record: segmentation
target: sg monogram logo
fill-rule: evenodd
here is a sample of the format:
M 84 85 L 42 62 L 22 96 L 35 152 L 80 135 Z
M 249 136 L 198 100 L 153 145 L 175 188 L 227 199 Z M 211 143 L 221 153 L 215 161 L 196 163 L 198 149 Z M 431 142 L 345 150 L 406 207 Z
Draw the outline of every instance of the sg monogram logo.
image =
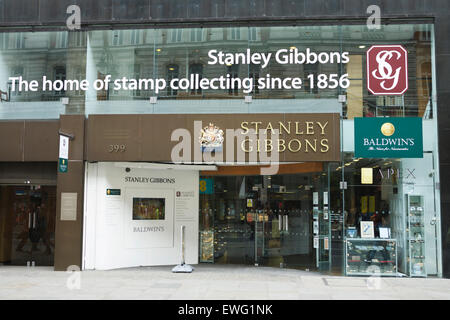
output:
M 370 92 L 375 95 L 400 95 L 406 92 L 408 88 L 407 52 L 401 45 L 388 45 L 384 46 L 376 45 L 370 48 L 367 52 L 367 85 Z
M 390 63 L 385 60 L 391 60 L 395 56 L 398 61 L 402 56 L 401 52 L 394 50 L 389 51 L 385 50 L 379 52 L 376 56 L 376 60 L 378 64 L 378 68 L 373 71 L 372 74 L 376 79 L 381 80 L 380 85 L 383 89 L 390 91 L 397 86 L 399 80 L 400 72 L 402 68 L 401 66 L 396 68 L 394 75 L 393 73 L 393 69 Z M 393 80 L 391 87 L 386 87 L 387 80 Z

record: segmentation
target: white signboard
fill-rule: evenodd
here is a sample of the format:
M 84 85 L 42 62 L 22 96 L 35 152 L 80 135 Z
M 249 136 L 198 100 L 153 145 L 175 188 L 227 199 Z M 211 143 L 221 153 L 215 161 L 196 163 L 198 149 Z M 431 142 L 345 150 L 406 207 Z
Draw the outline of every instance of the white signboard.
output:
M 318 196 L 318 192 L 313 192 L 313 205 L 318 205 L 319 203 Z
M 319 238 L 316 236 L 314 237 L 313 248 L 318 248 L 319 246 Z
M 76 221 L 77 205 L 77 193 L 68 193 L 62 192 L 61 195 L 61 221 Z
M 361 237 L 364 238 L 374 238 L 374 225 L 373 221 L 361 221 L 360 225 L 361 229 Z
M 61 135 L 60 134 L 60 139 L 59 154 L 59 158 L 66 159 L 68 159 L 69 151 L 69 139 L 67 136 Z

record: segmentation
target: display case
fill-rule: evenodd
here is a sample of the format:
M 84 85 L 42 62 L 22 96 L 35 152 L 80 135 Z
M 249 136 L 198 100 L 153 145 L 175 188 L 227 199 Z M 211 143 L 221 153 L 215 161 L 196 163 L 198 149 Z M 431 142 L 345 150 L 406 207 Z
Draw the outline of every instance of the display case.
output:
M 377 239 L 355 238 L 346 238 L 345 243 L 346 271 L 346 275 L 350 276 L 354 275 L 365 276 L 377 275 L 382 276 L 397 276 L 397 244 L 396 239 Z
M 214 232 L 210 230 L 208 231 L 201 231 L 200 234 L 200 262 L 205 262 L 214 263 Z
M 409 276 L 414 277 L 426 277 L 425 258 L 425 241 L 424 218 L 424 202 L 423 196 L 417 195 L 406 195 L 407 211 L 407 244 L 406 248 L 407 252 L 407 271 Z

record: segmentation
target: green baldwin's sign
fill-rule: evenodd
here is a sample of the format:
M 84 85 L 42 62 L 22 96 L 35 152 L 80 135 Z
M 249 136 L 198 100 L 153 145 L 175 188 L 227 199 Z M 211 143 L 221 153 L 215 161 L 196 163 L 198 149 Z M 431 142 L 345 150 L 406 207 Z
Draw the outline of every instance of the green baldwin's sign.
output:
M 415 118 L 354 118 L 355 149 L 355 158 L 423 158 L 423 146 L 422 123 L 422 118 L 413 117 Z
M 68 168 L 68 160 L 69 159 L 59 158 L 59 172 L 64 173 L 66 173 Z

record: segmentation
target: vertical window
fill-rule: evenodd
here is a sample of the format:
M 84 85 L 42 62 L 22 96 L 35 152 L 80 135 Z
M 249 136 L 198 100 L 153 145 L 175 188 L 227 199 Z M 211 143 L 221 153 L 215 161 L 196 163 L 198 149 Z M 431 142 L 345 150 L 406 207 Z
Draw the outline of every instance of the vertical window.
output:
M 112 33 L 112 46 L 119 46 L 123 44 L 123 30 L 114 30 Z
M 230 65 L 232 66 L 227 66 L 227 74 L 229 75 L 230 79 L 238 78 L 239 76 L 239 65 Z M 238 88 L 229 88 L 228 90 L 228 94 L 231 95 L 238 95 Z
M 130 78 L 132 79 L 136 79 L 136 80 L 140 79 L 141 67 L 141 65 L 139 64 L 134 64 L 130 66 Z M 138 89 L 134 90 L 133 91 L 133 96 L 138 97 L 142 96 L 141 95 L 141 91 Z
M 176 96 L 177 94 L 177 90 L 172 89 L 170 85 L 170 81 L 173 79 L 179 78 L 179 66 L 175 64 L 170 64 L 166 66 L 167 76 L 167 96 Z
M 86 47 L 86 32 L 82 31 L 79 31 L 75 33 L 75 42 L 74 46 L 77 47 Z
M 11 77 L 18 77 L 23 76 L 21 77 L 25 78 L 23 66 L 16 66 L 11 69 Z M 22 95 L 22 92 L 18 90 L 19 81 L 17 79 L 15 82 L 15 86 L 16 90 L 13 91 L 15 92 L 11 92 L 11 87 L 12 83 L 10 82 L 8 82 L 8 96 L 11 97 L 11 93 L 13 97 Z
M 231 40 L 240 40 L 241 38 L 240 28 L 238 27 L 236 28 L 231 28 L 230 31 L 230 36 Z
M 260 65 L 257 65 L 251 64 L 249 68 L 249 77 L 252 78 L 253 78 L 253 89 L 251 93 L 254 94 L 259 94 L 258 81 L 260 73 Z
M 192 30 L 191 28 L 190 41 L 193 42 L 199 42 L 203 41 L 203 29 L 199 28 L 193 28 Z
M 136 30 L 131 30 L 130 39 L 130 44 L 133 45 L 137 45 L 141 44 L 141 30 L 138 30 L 134 29 Z
M 173 43 L 177 42 L 181 42 L 182 38 L 182 29 L 171 29 L 170 38 L 170 42 L 174 42 Z
M 58 32 L 56 36 L 56 48 L 67 48 L 68 44 L 68 33 L 66 32 Z
M 54 78 L 55 82 L 57 80 L 65 81 L 66 79 L 66 68 L 63 66 L 56 66 L 54 69 Z M 59 90 L 61 91 L 54 91 L 54 95 L 56 96 L 65 94 L 65 91 L 63 90 Z
M 257 28 L 255 27 L 250 27 L 248 30 L 249 34 L 248 37 L 249 41 L 256 41 L 257 39 Z
M 315 64 L 304 64 L 304 79 L 309 79 L 307 78 L 310 74 L 314 75 L 314 80 L 313 87 L 310 86 L 310 82 L 308 81 L 304 81 L 304 88 L 305 92 L 312 94 L 317 94 L 318 92 L 317 83 L 318 69 L 318 65 L 317 63 Z
M 198 63 L 194 63 L 189 66 L 189 74 L 198 74 L 200 80 L 202 79 L 203 71 L 203 65 Z M 200 88 L 196 90 L 195 89 L 191 90 L 191 94 L 202 94 L 202 89 Z

